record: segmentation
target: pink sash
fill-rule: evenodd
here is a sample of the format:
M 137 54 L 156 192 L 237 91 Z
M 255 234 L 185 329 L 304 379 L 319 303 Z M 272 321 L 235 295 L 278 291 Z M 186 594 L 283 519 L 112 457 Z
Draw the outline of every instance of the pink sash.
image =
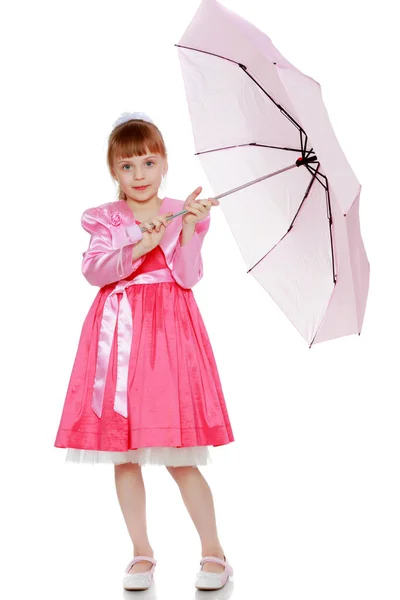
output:
M 106 379 L 116 322 L 117 322 L 117 372 L 116 391 L 114 405 L 114 410 L 118 413 L 127 418 L 127 391 L 129 360 L 133 334 L 132 311 L 126 291 L 127 287 L 136 284 L 145 284 L 176 281 L 172 276 L 169 268 L 164 268 L 159 270 L 142 273 L 131 280 L 120 280 L 105 301 L 100 330 L 93 393 L 91 406 L 97 416 L 101 418 Z M 117 293 L 122 295 L 118 309 L 118 302 Z

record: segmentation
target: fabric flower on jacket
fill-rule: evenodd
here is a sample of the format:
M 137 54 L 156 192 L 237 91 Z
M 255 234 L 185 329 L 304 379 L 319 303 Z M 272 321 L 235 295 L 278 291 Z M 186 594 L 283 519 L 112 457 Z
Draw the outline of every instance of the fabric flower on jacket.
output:
M 111 215 L 110 219 L 113 226 L 119 226 L 122 222 L 122 217 L 121 212 L 117 211 L 114 211 Z

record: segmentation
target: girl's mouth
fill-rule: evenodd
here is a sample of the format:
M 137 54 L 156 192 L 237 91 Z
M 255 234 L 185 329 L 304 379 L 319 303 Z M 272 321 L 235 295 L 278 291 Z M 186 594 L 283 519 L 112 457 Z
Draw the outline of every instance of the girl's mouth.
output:
M 135 187 L 136 190 L 141 191 L 147 189 L 147 187 L 149 187 L 148 185 L 146 186 Z

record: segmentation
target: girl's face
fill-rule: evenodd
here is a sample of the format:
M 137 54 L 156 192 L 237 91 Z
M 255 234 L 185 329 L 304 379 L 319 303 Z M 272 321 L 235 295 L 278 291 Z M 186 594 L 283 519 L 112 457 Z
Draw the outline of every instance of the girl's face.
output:
M 127 199 L 138 201 L 142 201 L 147 200 L 157 195 L 161 182 L 162 175 L 166 174 L 167 164 L 166 160 L 158 154 L 151 154 L 150 152 L 142 156 L 135 156 L 128 158 L 119 158 L 114 160 L 114 173 L 122 191 L 126 194 Z M 143 186 L 146 186 L 144 190 L 136 189 Z

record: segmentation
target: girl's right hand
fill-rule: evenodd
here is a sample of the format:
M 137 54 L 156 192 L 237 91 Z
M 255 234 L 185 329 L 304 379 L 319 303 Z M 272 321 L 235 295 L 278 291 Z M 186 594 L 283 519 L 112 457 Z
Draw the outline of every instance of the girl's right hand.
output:
M 143 238 L 139 243 L 142 247 L 145 252 L 146 253 L 150 251 L 156 247 L 160 242 L 164 235 L 167 227 L 172 222 L 171 220 L 167 221 L 167 217 L 173 215 L 173 212 L 169 212 L 162 215 L 158 215 L 152 218 L 151 220 L 142 222 L 139 227 L 146 227 L 146 230 L 142 232 Z M 156 226 L 152 228 L 151 226 L 152 222 Z

